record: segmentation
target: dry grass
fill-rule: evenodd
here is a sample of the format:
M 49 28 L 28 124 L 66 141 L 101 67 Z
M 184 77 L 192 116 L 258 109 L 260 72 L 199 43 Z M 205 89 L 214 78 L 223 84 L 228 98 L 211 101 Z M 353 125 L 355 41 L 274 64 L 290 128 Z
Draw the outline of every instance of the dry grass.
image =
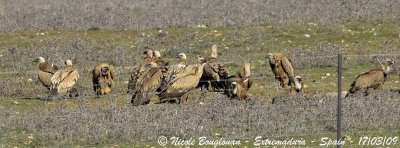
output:
M 382 60 L 386 58 L 400 59 L 399 39 L 400 29 L 398 21 L 400 3 L 391 1 L 328 1 L 324 2 L 267 0 L 246 2 L 240 1 L 185 1 L 178 4 L 176 0 L 156 1 L 96 1 L 92 0 L 67 2 L 58 0 L 32 1 L 20 0 L 10 1 L 0 0 L 0 146 L 47 146 L 51 147 L 84 145 L 101 146 L 112 144 L 132 146 L 156 145 L 157 136 L 178 136 L 185 138 L 204 136 L 211 137 L 250 140 L 257 136 L 284 138 L 293 136 L 316 140 L 321 136 L 333 135 L 336 129 L 336 97 L 331 94 L 337 90 L 336 78 L 337 52 L 345 53 L 344 78 L 343 89 L 346 90 L 355 76 L 378 64 L 376 58 Z M 138 60 L 145 47 L 165 50 L 161 53 L 171 62 L 175 54 L 182 52 L 188 53 L 192 64 L 196 61 L 193 57 L 207 55 L 211 44 L 218 44 L 220 53 L 219 60 L 225 62 L 233 74 L 244 62 L 250 62 L 254 66 L 252 74 L 257 83 L 251 89 L 251 100 L 242 102 L 229 100 L 221 94 L 196 90 L 190 96 L 190 102 L 183 104 L 162 104 L 133 107 L 127 104 L 131 96 L 126 94 L 128 76 L 130 69 Z M 398 135 L 400 114 L 399 109 L 400 101 L 398 75 L 391 75 L 384 86 L 384 90 L 376 91 L 368 97 L 357 96 L 343 100 L 343 129 L 346 134 L 360 136 L 367 130 L 390 136 Z M 36 73 L 37 67 L 30 62 L 39 55 L 58 65 L 62 65 L 65 59 L 71 58 L 81 75 L 77 87 L 81 95 L 74 99 L 43 101 L 39 99 L 46 96 L 45 88 L 37 82 Z M 296 72 L 304 78 L 308 87 L 306 90 L 311 96 L 288 96 L 282 95 L 264 58 L 267 52 L 277 52 L 286 53 L 295 64 Z M 113 64 L 117 70 L 116 84 L 110 95 L 96 99 L 91 85 L 91 71 L 98 62 L 107 62 Z M 159 36 L 157 26 L 167 33 L 167 37 Z M 205 28 L 195 26 L 203 24 L 209 25 Z M 332 76 L 322 79 L 328 72 Z

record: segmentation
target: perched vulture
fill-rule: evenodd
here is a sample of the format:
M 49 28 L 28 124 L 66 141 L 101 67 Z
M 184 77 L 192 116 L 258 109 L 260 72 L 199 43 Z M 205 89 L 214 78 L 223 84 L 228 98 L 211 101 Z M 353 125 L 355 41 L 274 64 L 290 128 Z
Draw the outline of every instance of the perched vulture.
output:
M 274 73 L 276 80 L 277 78 L 280 82 L 280 85 L 285 88 L 286 87 L 292 85 L 294 82 L 294 69 L 290 60 L 291 59 L 289 59 L 281 53 L 268 53 L 267 58 L 269 61 L 273 74 Z
M 203 74 L 197 87 L 203 88 L 204 86 L 207 90 L 211 89 L 209 88 L 210 86 L 215 90 L 217 90 L 224 89 L 224 82 L 220 80 L 226 79 L 229 74 L 228 75 L 228 70 L 224 64 L 218 62 L 217 58 L 218 54 L 217 47 L 214 43 L 211 48 L 211 52 L 209 56 L 204 59 L 203 59 L 201 63 L 206 63 L 206 64 L 203 69 Z
M 147 64 L 145 70 L 138 77 L 135 84 L 135 88 L 132 92 L 133 96 L 132 95 L 131 103 L 136 106 L 138 105 L 142 105 L 147 104 L 150 102 L 150 98 L 154 95 L 156 91 L 160 86 L 163 79 L 163 74 L 161 69 L 156 63 L 152 62 L 148 64 Z
M 79 77 L 78 71 L 73 67 L 72 62 L 71 60 L 66 60 L 65 62 L 66 66 L 65 68 L 58 71 L 52 76 L 51 81 L 52 85 L 51 86 L 50 93 L 51 96 L 60 94 L 65 96 L 68 95 L 71 97 L 73 95 L 77 96 L 76 91 L 73 87 L 76 83 Z
M 96 65 L 92 72 L 93 74 L 92 80 L 93 84 L 94 92 L 95 90 L 96 95 L 103 95 L 109 93 L 113 84 L 114 75 L 114 71 L 113 66 L 106 63 L 103 63 Z
M 363 92 L 366 95 L 368 95 L 368 89 L 372 88 L 373 89 L 380 89 L 385 81 L 387 77 L 392 70 L 390 66 L 394 64 L 393 60 L 387 59 L 384 65 L 380 66 L 377 68 L 370 70 L 369 71 L 359 75 L 357 77 L 351 85 L 351 87 L 348 92 L 346 96 L 347 97 L 359 91 Z
M 145 70 L 149 67 L 148 64 L 152 63 L 154 61 L 153 56 L 153 52 L 152 50 L 148 50 L 143 53 L 143 60 L 132 69 L 128 83 L 128 93 L 132 93 L 132 89 L 133 90 L 137 89 L 135 88 L 137 79 L 142 75 Z
M 171 98 L 178 98 L 179 101 L 186 101 L 187 97 L 186 93 L 195 88 L 198 84 L 203 72 L 203 68 L 205 64 L 199 64 L 187 65 L 185 66 L 178 63 L 179 64 L 173 65 L 171 65 L 167 72 L 165 79 L 162 82 L 161 86 L 159 90 L 160 93 L 158 95 L 162 103 L 163 99 Z
M 51 85 L 51 79 L 54 74 L 54 73 L 58 71 L 58 67 L 52 64 L 51 65 L 47 62 L 45 60 L 43 57 L 39 57 L 32 62 L 38 62 L 38 69 L 39 67 L 38 77 L 39 81 L 48 89 L 50 89 Z
M 250 88 L 253 82 L 253 80 L 251 80 L 250 75 L 251 75 L 250 64 L 246 63 L 242 69 L 241 68 L 237 75 L 229 76 L 225 82 L 225 87 L 224 92 L 229 98 L 241 100 L 246 100 L 248 97 L 247 92 Z

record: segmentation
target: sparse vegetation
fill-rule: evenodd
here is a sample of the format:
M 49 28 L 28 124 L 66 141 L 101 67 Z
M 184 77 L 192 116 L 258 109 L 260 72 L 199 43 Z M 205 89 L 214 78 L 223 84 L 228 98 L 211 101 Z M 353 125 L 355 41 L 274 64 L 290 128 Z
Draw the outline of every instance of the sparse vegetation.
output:
M 379 64 L 376 58 L 382 61 L 386 58 L 393 58 L 397 63 L 400 56 L 399 41 L 400 25 L 398 21 L 400 2 L 387 0 L 379 1 L 370 0 L 360 1 L 336 1 L 312 2 L 307 0 L 229 1 L 186 1 L 166 0 L 162 2 L 137 0 L 129 1 L 88 0 L 67 2 L 58 0 L 32 1 L 19 0 L 11 1 L 0 0 L 0 147 L 25 146 L 105 146 L 109 145 L 132 146 L 156 145 L 158 136 L 178 136 L 185 138 L 204 136 L 217 138 L 221 137 L 233 139 L 252 140 L 257 136 L 284 138 L 291 137 L 299 137 L 318 141 L 321 136 L 334 137 L 336 112 L 336 98 L 333 94 L 337 91 L 336 55 L 339 51 L 345 54 L 343 89 L 347 90 L 353 79 L 359 74 Z M 131 96 L 126 94 L 128 75 L 130 70 L 137 62 L 145 47 L 161 50 L 166 59 L 172 62 L 175 54 L 185 51 L 192 63 L 196 62 L 196 55 L 206 56 L 210 49 L 211 44 L 217 44 L 220 52 L 219 60 L 227 64 L 232 74 L 246 62 L 252 63 L 252 76 L 257 82 L 250 90 L 250 101 L 231 101 L 221 94 L 196 90 L 190 94 L 190 100 L 184 104 L 157 104 L 135 107 L 128 105 Z M 355 138 L 361 135 L 378 134 L 390 136 L 400 136 L 400 101 L 398 75 L 391 75 L 384 85 L 384 90 L 378 91 L 367 97 L 356 96 L 343 101 L 343 126 L 345 134 Z M 72 59 L 81 75 L 77 85 L 81 95 L 74 99 L 43 101 L 39 99 L 46 96 L 46 90 L 36 79 L 36 65 L 30 61 L 39 56 L 43 56 L 49 61 L 61 66 L 67 58 Z M 283 52 L 293 61 L 296 73 L 304 78 L 307 86 L 304 90 L 312 96 L 284 96 L 282 90 L 277 89 L 278 84 L 265 60 L 266 53 L 276 51 Z M 91 83 L 91 69 L 100 62 L 106 62 L 114 65 L 117 74 L 111 94 L 96 99 Z M 157 27 L 167 34 L 161 37 Z

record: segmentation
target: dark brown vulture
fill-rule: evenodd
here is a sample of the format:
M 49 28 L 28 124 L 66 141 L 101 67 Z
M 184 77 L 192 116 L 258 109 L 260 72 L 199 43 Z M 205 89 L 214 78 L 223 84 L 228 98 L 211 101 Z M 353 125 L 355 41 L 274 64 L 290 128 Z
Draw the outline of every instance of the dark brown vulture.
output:
M 147 65 L 153 62 L 154 62 L 153 56 L 153 52 L 152 50 L 148 50 L 144 52 L 142 58 L 143 58 L 141 62 L 134 67 L 130 73 L 130 77 L 128 81 L 128 89 L 127 93 L 132 93 L 132 89 L 133 90 L 137 89 L 135 88 L 137 79 L 141 76 L 146 69 L 150 67 Z
M 229 76 L 225 82 L 225 87 L 224 92 L 228 97 L 232 99 L 245 100 L 248 98 L 247 92 L 250 88 L 252 86 L 253 80 L 251 80 L 250 75 L 251 75 L 250 64 L 246 63 L 242 69 L 241 68 L 237 75 Z
M 103 63 L 96 65 L 92 72 L 93 74 L 92 78 L 93 86 L 94 90 L 96 95 L 103 95 L 109 93 L 114 82 L 113 83 L 114 75 L 114 69 L 112 65 L 106 63 Z
M 71 95 L 77 95 L 76 89 L 73 88 L 73 87 L 76 83 L 79 77 L 79 74 L 77 70 L 73 67 L 72 62 L 71 60 L 66 60 L 65 65 L 66 63 L 66 67 L 65 68 L 58 71 L 53 75 L 51 79 L 52 85 L 50 91 L 50 96 L 59 95 L 65 96 L 69 95 L 71 98 Z
M 165 79 L 162 82 L 161 86 L 159 90 L 159 94 L 160 102 L 163 102 L 164 99 L 173 98 L 178 98 L 179 102 L 188 100 L 187 99 L 187 92 L 188 92 L 193 89 L 198 85 L 201 76 L 202 76 L 204 64 L 183 65 L 179 63 L 175 65 L 171 65 L 167 72 Z
M 371 89 L 377 90 L 375 89 L 380 89 L 386 80 L 387 77 L 392 70 L 390 66 L 394 64 L 393 60 L 387 59 L 389 60 L 386 60 L 385 64 L 377 68 L 370 70 L 369 71 L 359 75 L 357 77 L 351 85 L 351 87 L 348 92 L 346 96 L 347 97 L 359 91 L 363 92 L 366 95 L 368 95 L 368 89 L 373 88 Z
M 294 69 L 290 60 L 291 59 L 289 59 L 281 53 L 269 53 L 267 56 L 267 58 L 270 64 L 272 71 L 274 74 L 276 79 L 280 81 L 280 85 L 284 88 L 294 84 Z
M 203 59 L 201 63 L 206 63 L 206 64 L 203 69 L 203 74 L 197 87 L 203 88 L 204 87 L 208 90 L 210 90 L 210 86 L 211 86 L 213 90 L 220 91 L 218 90 L 224 89 L 224 82 L 220 80 L 222 80 L 226 79 L 229 74 L 228 70 L 225 65 L 219 62 L 217 58 L 218 54 L 217 47 L 214 43 L 211 48 L 211 52 L 209 56 L 204 59 Z
M 48 89 L 50 89 L 51 85 L 51 79 L 54 74 L 54 73 L 58 71 L 58 67 L 52 64 L 50 65 L 48 62 L 47 63 L 43 57 L 39 57 L 33 61 L 38 63 L 39 72 L 38 73 L 38 78 L 41 83 Z
M 135 90 L 132 90 L 133 97 L 132 95 L 131 103 L 136 106 L 139 105 L 144 105 L 149 103 L 150 102 L 150 98 L 155 95 L 156 90 L 159 88 L 163 79 L 163 74 L 160 67 L 159 67 L 156 63 L 152 62 L 146 65 L 146 69 L 143 71 L 141 75 L 139 75 L 136 81 L 134 89 Z

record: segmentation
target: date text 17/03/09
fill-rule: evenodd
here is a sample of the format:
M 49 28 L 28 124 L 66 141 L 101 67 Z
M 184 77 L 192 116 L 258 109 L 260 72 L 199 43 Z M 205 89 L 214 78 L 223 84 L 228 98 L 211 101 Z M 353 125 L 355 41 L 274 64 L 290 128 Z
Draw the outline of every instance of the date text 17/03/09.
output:
M 393 146 L 397 144 L 398 144 L 399 137 L 397 136 L 393 137 L 381 136 L 371 137 L 367 136 L 363 136 L 359 138 L 359 142 L 358 143 L 359 145 L 368 146 Z

